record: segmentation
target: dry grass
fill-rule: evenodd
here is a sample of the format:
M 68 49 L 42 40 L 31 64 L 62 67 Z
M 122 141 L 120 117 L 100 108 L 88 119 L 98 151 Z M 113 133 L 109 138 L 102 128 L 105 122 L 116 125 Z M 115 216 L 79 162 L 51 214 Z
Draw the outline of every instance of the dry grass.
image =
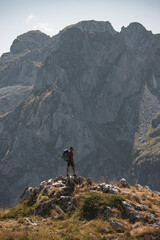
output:
M 112 217 L 108 220 L 104 220 L 104 218 L 100 215 L 96 215 L 96 217 L 90 220 L 83 218 L 84 219 L 79 218 L 79 210 L 77 210 L 72 214 L 68 216 L 61 216 L 53 209 L 50 217 L 45 218 L 38 216 L 30 216 L 28 217 L 32 222 L 38 224 L 34 226 L 25 221 L 25 217 L 19 216 L 15 219 L 4 219 L 0 221 L 0 240 L 69 240 L 90 240 L 94 239 L 101 240 L 115 239 L 124 240 L 124 239 L 129 240 L 142 240 L 147 238 L 144 236 L 152 236 L 156 239 L 160 239 L 160 228 L 151 228 L 149 225 L 150 221 L 144 221 L 144 220 L 131 224 L 128 219 L 123 219 L 120 213 L 120 209 L 115 207 L 113 210 L 115 213 L 114 217 Z M 125 200 L 131 203 L 135 204 L 139 203 L 145 205 L 149 208 L 149 211 L 140 212 L 144 217 L 151 213 L 155 213 L 156 217 L 160 219 L 160 197 L 158 193 L 154 192 L 154 193 L 145 188 L 137 189 L 134 187 L 129 188 L 121 188 L 122 195 Z M 84 201 L 85 194 L 89 197 L 89 192 L 85 186 L 81 189 L 76 189 L 74 197 L 78 200 L 77 202 L 77 206 L 80 210 Z M 122 229 L 114 228 L 113 227 L 110 222 L 112 219 L 121 222 L 123 225 Z M 108 202 L 115 199 L 108 200 L 109 194 L 101 194 L 102 200 Z M 8 210 L 0 210 L 0 217 L 4 217 L 8 212 Z M 98 206 L 102 207 L 101 205 Z

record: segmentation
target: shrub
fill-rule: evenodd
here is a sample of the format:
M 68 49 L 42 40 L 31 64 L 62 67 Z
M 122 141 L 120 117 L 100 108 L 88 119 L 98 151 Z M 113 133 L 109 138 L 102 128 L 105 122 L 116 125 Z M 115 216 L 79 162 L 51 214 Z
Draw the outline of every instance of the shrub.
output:
M 122 212 L 123 212 L 122 201 L 124 200 L 122 196 L 121 195 L 109 194 L 98 193 L 94 192 L 90 192 L 90 193 L 84 195 L 84 197 L 82 205 L 80 211 L 80 218 L 90 220 L 95 218 L 99 215 L 102 215 L 106 208 L 108 206 L 116 208 Z
M 17 206 L 13 208 L 9 209 L 9 210 L 5 215 L 4 213 L 3 219 L 10 218 L 15 218 L 28 216 L 35 214 L 35 211 L 36 205 L 30 206 L 27 205 L 28 201 L 25 201 L 21 204 L 20 204 Z

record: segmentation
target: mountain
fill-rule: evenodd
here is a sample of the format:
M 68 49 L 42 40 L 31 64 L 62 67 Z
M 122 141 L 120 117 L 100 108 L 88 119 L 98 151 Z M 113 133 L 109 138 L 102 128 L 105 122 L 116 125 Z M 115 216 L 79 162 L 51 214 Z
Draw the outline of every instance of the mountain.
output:
M 57 35 L 51 38 L 38 31 L 33 31 L 23 34 L 14 41 L 10 53 L 4 54 L 0 60 L 3 64 L 0 87 L 20 85 L 32 87 L 30 94 L 22 99 L 11 110 L 0 116 L 0 177 L 2 183 L 0 187 L 0 199 L 1 205 L 13 205 L 21 191 L 28 185 L 37 186 L 43 179 L 55 177 L 59 174 L 65 174 L 65 164 L 60 157 L 64 148 L 68 148 L 73 145 L 75 150 L 76 171 L 78 175 L 91 176 L 96 180 L 105 177 L 108 181 L 124 177 L 131 183 L 139 182 L 149 186 L 154 190 L 159 190 L 159 158 L 157 153 L 158 149 L 153 152 L 157 157 L 153 164 L 153 155 L 147 155 L 141 160 L 145 144 L 150 144 L 146 136 L 154 119 L 160 111 L 160 83 L 159 79 L 160 73 L 160 34 L 155 35 L 148 31 L 140 23 L 132 23 L 126 28 L 122 27 L 121 33 L 116 32 L 109 22 L 84 21 L 67 27 Z M 3 72 L 4 67 L 8 60 L 9 64 Z M 158 134 L 155 139 L 160 139 Z
M 159 211 L 160 193 L 151 191 L 148 186 L 142 187 L 139 183 L 131 187 L 125 179 L 121 179 L 119 182 L 112 184 L 101 183 L 97 184 L 91 178 L 75 177 L 68 177 L 60 176 L 55 179 L 50 179 L 41 183 L 40 186 L 35 188 L 31 187 L 26 188 L 20 197 L 19 204 L 13 208 L 0 210 L 0 240 L 6 240 L 11 239 L 15 240 L 30 239 L 38 240 L 39 239 L 47 239 L 45 240 L 55 239 L 64 240 L 97 239 L 101 240 L 108 239 L 119 239 L 123 240 L 140 239 L 144 240 L 148 239 L 152 239 L 156 240 L 160 239 L 160 213 Z

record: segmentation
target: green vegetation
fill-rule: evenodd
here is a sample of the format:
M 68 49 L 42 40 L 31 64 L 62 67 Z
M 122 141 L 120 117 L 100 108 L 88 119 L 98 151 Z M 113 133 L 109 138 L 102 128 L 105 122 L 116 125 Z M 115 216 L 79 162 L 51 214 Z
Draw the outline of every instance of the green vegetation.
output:
M 79 215 L 80 213 L 80 219 L 85 219 L 90 220 L 95 218 L 103 214 L 107 207 L 107 206 L 117 208 L 122 214 L 123 212 L 122 201 L 125 199 L 120 195 L 110 194 L 106 194 L 95 192 L 88 192 L 90 193 L 86 193 L 80 197 L 81 199 L 82 200 L 78 199 L 77 202 L 80 202 L 80 210 Z
M 35 211 L 37 206 L 35 205 L 32 206 L 28 205 L 28 201 L 23 202 L 22 204 L 20 204 L 13 208 L 9 209 L 7 213 L 2 216 L 1 219 L 5 219 L 10 218 L 17 219 L 19 217 L 27 217 L 35 214 Z
M 134 163 L 138 162 L 138 165 L 145 161 L 150 161 L 148 162 L 155 161 L 157 160 L 156 156 L 159 152 L 160 134 L 160 127 L 158 123 L 157 122 L 156 127 L 153 127 L 153 124 L 154 123 L 151 123 L 148 128 L 146 135 L 146 141 L 141 145 L 136 145 L 133 150 L 134 151 L 136 151 L 136 148 L 140 148 L 141 149 L 139 153 L 139 154 L 134 161 Z M 156 119 L 159 119 L 159 115 L 157 115 L 153 120 L 152 122 L 155 120 L 155 121 L 159 121 Z

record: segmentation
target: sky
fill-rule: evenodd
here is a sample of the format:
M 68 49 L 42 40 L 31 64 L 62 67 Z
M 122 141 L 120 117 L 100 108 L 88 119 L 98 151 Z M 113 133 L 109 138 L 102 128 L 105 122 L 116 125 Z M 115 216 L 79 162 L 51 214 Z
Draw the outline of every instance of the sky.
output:
M 109 21 L 116 31 L 120 31 L 122 26 L 126 27 L 132 22 L 140 22 L 147 30 L 151 30 L 155 34 L 160 32 L 160 0 L 0 0 L 0 29 L 1 33 L 0 40 L 0 56 L 4 53 L 10 51 L 10 46 L 16 37 L 31 30 L 39 30 L 51 36 L 55 35 L 61 30 L 67 26 L 81 21 L 86 20 Z

